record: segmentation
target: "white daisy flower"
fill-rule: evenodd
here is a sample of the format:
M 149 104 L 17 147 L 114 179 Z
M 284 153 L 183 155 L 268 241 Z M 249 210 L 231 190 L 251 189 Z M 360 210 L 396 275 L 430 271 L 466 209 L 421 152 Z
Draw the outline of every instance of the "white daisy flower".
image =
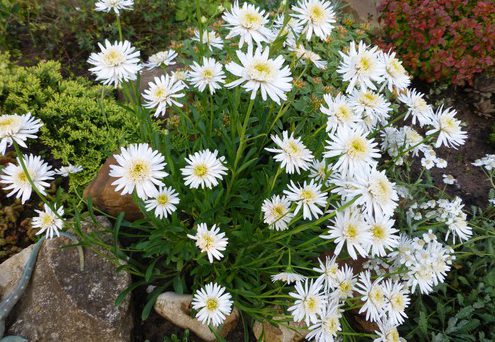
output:
M 272 135 L 271 138 L 279 148 L 265 148 L 268 152 L 277 153 L 274 157 L 276 161 L 281 163 L 281 167 L 285 169 L 288 174 L 292 174 L 295 172 L 300 175 L 300 170 L 308 170 L 313 159 L 312 152 L 302 143 L 300 138 L 295 138 L 292 132 L 289 137 L 288 131 L 282 131 L 282 138 Z
M 392 324 L 388 321 L 383 321 L 385 322 L 379 322 L 378 326 L 380 330 L 381 331 L 375 331 L 375 332 L 379 337 L 373 340 L 373 342 L 406 342 L 406 340 L 405 339 L 400 337 L 399 333 L 396 326 Z
M 339 171 L 344 177 L 349 176 L 360 175 L 368 173 L 373 166 L 377 164 L 376 160 L 380 158 L 380 154 L 376 143 L 372 140 L 367 138 L 366 134 L 363 129 L 359 127 L 353 128 L 342 126 L 333 134 L 329 135 L 330 141 L 327 141 L 326 151 L 323 157 L 328 158 L 338 157 L 332 168 Z
M 202 33 L 202 37 L 200 37 L 200 32 L 196 29 L 194 33 L 196 35 L 191 39 L 194 41 L 200 42 L 203 44 L 207 45 L 210 51 L 213 51 L 213 48 L 222 49 L 223 49 L 223 40 L 213 31 L 204 30 Z
M 389 116 L 389 112 L 392 110 L 391 105 L 383 96 L 368 89 L 360 89 L 362 90 L 355 89 L 349 98 L 349 102 L 357 116 L 361 116 L 366 127 L 371 130 L 379 123 L 385 125 Z
M 233 304 L 231 295 L 227 292 L 225 288 L 215 283 L 209 283 L 202 289 L 197 290 L 193 296 L 192 305 L 193 309 L 198 311 L 196 314 L 196 318 L 204 324 L 209 325 L 210 324 L 215 327 L 220 325 L 225 321 L 226 317 L 231 314 Z
M 109 176 L 118 179 L 111 183 L 115 186 L 115 192 L 121 192 L 122 195 L 131 194 L 136 191 L 138 197 L 144 200 L 150 197 L 156 196 L 158 192 L 157 186 L 163 186 L 162 179 L 169 175 L 164 170 L 165 165 L 164 156 L 159 152 L 153 150 L 147 143 L 142 144 L 131 144 L 128 148 L 121 147 L 121 153 L 118 155 L 114 155 L 118 165 L 110 165 L 110 171 Z
M 320 56 L 316 53 L 312 51 L 305 48 L 302 44 L 299 44 L 295 47 L 291 47 L 290 50 L 294 52 L 298 60 L 302 63 L 306 63 L 310 62 L 314 64 L 316 68 L 321 69 L 326 69 L 327 65 L 327 61 L 322 60 Z
M 450 108 L 444 109 L 442 105 L 435 113 L 433 117 L 432 123 L 433 129 L 426 132 L 427 136 L 435 133 L 439 133 L 435 146 L 437 148 L 443 145 L 447 147 L 457 148 L 459 146 L 464 144 L 467 137 L 467 133 L 461 129 L 461 121 L 455 118 L 457 113 L 455 109 Z
M 327 235 L 321 235 L 320 237 L 324 239 L 334 239 L 334 241 L 337 245 L 333 253 L 338 256 L 343 248 L 344 244 L 346 244 L 348 254 L 354 260 L 358 258 L 356 251 L 363 257 L 367 256 L 366 249 L 371 240 L 371 235 L 367 226 L 361 214 L 353 207 L 347 208 L 343 211 L 338 211 L 333 221 L 331 226 L 328 226 L 329 230 Z
M 46 238 L 50 239 L 55 236 L 60 237 L 59 230 L 62 230 L 64 223 L 62 217 L 64 214 L 64 210 L 62 205 L 58 209 L 55 205 L 56 214 L 45 202 L 44 206 L 44 210 L 35 210 L 39 216 L 32 219 L 32 227 L 40 230 L 36 234 L 37 236 L 46 232 Z
M 284 59 L 281 55 L 273 59 L 269 58 L 269 48 L 257 48 L 253 55 L 253 48 L 249 47 L 246 54 L 241 51 L 236 51 L 241 64 L 231 62 L 226 65 L 226 69 L 234 75 L 241 78 L 225 85 L 229 89 L 241 85 L 246 90 L 251 92 L 251 99 L 255 99 L 258 90 L 260 90 L 262 98 L 266 102 L 267 96 L 280 105 L 280 101 L 286 101 L 286 93 L 292 89 L 292 79 L 290 70 L 288 66 L 283 67 Z
M 80 172 L 83 171 L 83 167 L 82 166 L 69 164 L 68 166 L 63 166 L 59 169 L 56 170 L 55 173 L 63 177 L 68 177 L 70 173 L 71 174 L 75 174 Z
M 472 164 L 473 166 L 482 167 L 486 169 L 488 171 L 495 170 L 495 154 L 487 154 L 482 158 L 478 159 L 473 163 Z
M 370 244 L 371 250 L 371 256 L 385 257 L 387 253 L 386 249 L 390 251 L 398 247 L 399 243 L 399 236 L 395 235 L 400 231 L 393 228 L 395 221 L 388 217 L 379 215 L 368 221 L 371 238 Z
M 387 299 L 387 303 L 386 310 L 390 323 L 397 325 L 402 324 L 407 316 L 405 312 L 410 303 L 410 299 L 408 294 L 408 290 L 399 282 L 388 279 L 384 281 L 385 295 Z
M 434 114 L 432 107 L 426 102 L 424 98 L 424 94 L 420 93 L 413 89 L 413 90 L 405 89 L 407 90 L 399 95 L 398 100 L 405 104 L 408 110 L 406 114 L 405 119 L 407 119 L 411 114 L 412 118 L 412 124 L 416 124 L 416 122 L 422 127 L 427 124 L 431 124 Z
M 216 90 L 222 88 L 221 84 L 225 83 L 225 74 L 221 64 L 215 61 L 215 59 L 203 57 L 203 64 L 201 65 L 195 62 L 191 66 L 191 70 L 188 74 L 188 79 L 198 90 L 203 92 L 207 86 L 211 94 L 214 94 Z
M 285 25 L 285 16 L 282 14 L 276 18 L 273 25 L 275 30 L 274 35 L 275 37 L 280 36 L 285 36 L 284 46 L 295 46 L 297 38 L 303 29 L 303 24 L 298 20 L 294 18 L 290 17 Z
M 356 185 L 354 189 L 350 189 L 345 197 L 349 201 L 356 196 L 360 196 L 354 201 L 355 205 L 362 205 L 369 216 L 375 215 L 375 217 L 379 217 L 384 216 L 389 217 L 393 216 L 394 211 L 398 204 L 399 199 L 395 187 L 395 183 L 390 182 L 384 171 L 373 170 L 363 177 L 358 177 Z
M 0 176 L 0 183 L 7 184 L 2 188 L 7 191 L 12 190 L 7 194 L 7 198 L 15 195 L 15 198 L 21 198 L 21 203 L 24 204 L 31 196 L 33 189 L 25 172 L 24 172 L 19 158 L 17 158 L 17 165 L 10 163 L 2 170 L 4 174 Z M 45 189 L 51 185 L 49 183 L 53 178 L 54 173 L 48 163 L 44 162 L 41 157 L 30 154 L 23 160 L 29 176 L 37 190 L 39 190 L 41 194 L 46 195 Z
M 338 332 L 342 330 L 340 322 L 342 315 L 338 301 L 334 300 L 328 303 L 315 324 L 309 327 L 310 332 L 306 336 L 306 340 L 312 340 L 320 342 L 335 342 Z
M 328 1 L 323 0 L 300 0 L 297 4 L 292 7 L 292 11 L 296 12 L 292 16 L 299 21 L 304 27 L 302 34 L 304 34 L 307 41 L 311 40 L 313 33 L 322 40 L 324 40 L 330 35 L 336 21 L 335 14 L 332 4 Z
M 280 231 L 288 229 L 288 225 L 292 219 L 294 215 L 290 210 L 291 202 L 284 196 L 273 195 L 271 199 L 265 199 L 262 206 L 262 210 L 264 214 L 264 223 L 268 224 L 270 229 L 274 229 Z
M 166 187 L 160 186 L 157 193 L 154 197 L 149 199 L 145 201 L 145 208 L 147 211 L 151 211 L 154 209 L 155 216 L 161 219 L 163 217 L 167 218 L 169 214 L 171 214 L 177 209 L 176 205 L 180 202 L 177 192 L 171 187 Z
M 144 91 L 143 97 L 146 101 L 143 107 L 150 108 L 156 108 L 154 115 L 156 117 L 165 115 L 167 106 L 175 105 L 181 107 L 184 105 L 176 100 L 185 96 L 185 94 L 180 92 L 187 86 L 182 81 L 173 76 L 167 75 L 154 78 L 154 82 L 149 82 L 149 88 Z
M 356 286 L 357 292 L 362 295 L 361 299 L 364 303 L 359 313 L 366 312 L 366 320 L 374 322 L 378 322 L 385 312 L 386 304 L 387 304 L 385 287 L 382 284 L 382 279 L 378 278 L 372 282 L 371 279 L 371 275 L 369 271 L 364 271 L 359 274 L 359 281 Z
M 318 182 L 322 182 L 327 181 L 329 176 L 330 176 L 330 172 L 329 168 L 326 164 L 325 160 L 314 160 L 311 165 L 310 168 L 310 172 L 309 177 L 312 178 Z
M 293 306 L 289 307 L 288 311 L 291 312 L 295 322 L 298 322 L 304 320 L 308 326 L 312 323 L 317 323 L 318 317 L 322 312 L 325 307 L 326 301 L 321 282 L 308 279 L 298 282 L 296 282 L 295 287 L 296 292 L 290 292 L 289 294 L 291 297 L 296 299 Z
M 290 189 L 284 191 L 289 201 L 295 202 L 297 205 L 293 215 L 296 215 L 302 207 L 303 210 L 303 218 L 311 220 L 314 216 L 315 220 L 324 213 L 320 207 L 324 208 L 326 207 L 327 195 L 321 191 L 322 184 L 315 184 L 314 180 L 311 180 L 309 184 L 305 181 L 302 187 L 296 184 L 292 181 L 288 188 Z
M 457 180 L 452 175 L 448 174 L 444 174 L 442 175 L 443 181 L 443 183 L 449 185 L 453 185 L 457 183 Z
M 197 231 L 196 235 L 186 234 L 189 238 L 196 241 L 196 246 L 203 252 L 207 253 L 208 258 L 210 263 L 214 263 L 214 259 L 219 260 L 224 257 L 222 253 L 225 250 L 228 243 L 228 239 L 223 232 L 220 232 L 220 228 L 214 224 L 209 230 L 205 223 L 201 223 L 197 225 Z
M 451 233 L 452 234 L 453 242 L 455 243 L 457 237 L 461 240 L 469 240 L 473 234 L 472 228 L 468 225 L 465 218 L 461 217 L 456 217 L 448 225 L 448 230 L 445 238 L 447 241 Z
M 116 15 L 120 15 L 120 10 L 131 10 L 133 9 L 134 1 L 132 0 L 98 0 L 95 4 L 95 10 L 97 11 L 109 13 L 112 9 L 114 11 Z
M 269 43 L 273 38 L 273 32 L 265 26 L 268 24 L 268 15 L 265 15 L 265 11 L 260 9 L 254 5 L 246 2 L 240 8 L 237 0 L 236 0 L 231 9 L 231 11 L 226 11 L 222 18 L 226 23 L 225 25 L 230 31 L 226 37 L 228 39 L 238 36 L 240 37 L 239 46 L 239 50 L 245 43 L 251 48 L 255 43 L 260 46 L 262 42 Z
M 328 255 L 325 258 L 325 263 L 322 262 L 321 259 L 318 259 L 320 267 L 316 268 L 313 268 L 313 270 L 321 274 L 317 279 L 317 280 L 325 284 L 325 291 L 329 292 L 329 290 L 335 288 L 337 285 L 337 279 L 336 277 L 339 266 L 336 260 L 337 256 L 334 255 L 331 259 Z
M 142 67 L 139 60 L 140 52 L 135 49 L 129 41 L 111 43 L 106 39 L 104 45 L 98 43 L 101 52 L 97 53 L 92 53 L 88 59 L 88 63 L 94 66 L 88 70 L 95 75 L 97 81 L 101 81 L 105 85 L 115 84 L 114 85 L 116 89 L 123 82 L 132 81 L 136 80 L 138 72 L 140 71 Z
M 394 87 L 399 90 L 407 88 L 410 84 L 410 79 L 407 72 L 403 66 L 401 61 L 397 58 L 395 52 L 388 52 L 390 53 L 381 52 L 379 55 L 382 61 L 385 66 L 385 70 L 384 77 L 386 83 L 389 91 L 393 91 Z
M 343 94 L 339 94 L 335 97 L 329 94 L 325 94 L 323 97 L 327 108 L 323 103 L 320 107 L 320 111 L 328 116 L 327 122 L 326 131 L 331 133 L 335 133 L 338 128 L 345 125 L 351 126 L 355 123 L 359 121 L 359 117 L 355 113 L 348 100 Z
M 223 176 L 227 174 L 227 168 L 223 165 L 224 157 L 217 158 L 218 151 L 211 152 L 210 150 L 206 149 L 190 155 L 185 159 L 188 165 L 181 169 L 185 184 L 191 188 L 196 189 L 200 187 L 203 189 L 206 187 L 210 189 L 219 184 L 223 177 Z
M 337 71 L 343 77 L 343 81 L 349 82 L 346 92 L 351 93 L 357 85 L 362 90 L 369 89 L 376 90 L 377 88 L 374 82 L 379 83 L 383 83 L 383 76 L 385 72 L 385 66 L 380 59 L 380 54 L 376 46 L 371 48 L 366 45 L 362 40 L 359 43 L 357 50 L 353 40 L 350 44 L 349 54 L 340 53 L 342 60 Z
M 161 67 L 162 65 L 166 67 L 176 64 L 175 59 L 178 56 L 177 52 L 172 49 L 170 49 L 166 51 L 161 51 L 150 56 L 147 63 L 144 65 L 147 69 L 151 70 L 152 69 Z
M 27 148 L 25 142 L 28 138 L 35 139 L 38 137 L 36 135 L 43 124 L 40 119 L 33 117 L 30 112 L 22 115 L 13 114 L 9 115 L 5 114 L 0 116 L 0 155 L 5 155 L 6 149 L 12 145 L 14 141 L 22 147 Z
M 296 282 L 300 282 L 307 278 L 306 277 L 302 275 L 296 273 L 290 272 L 283 272 L 271 276 L 272 282 L 281 281 L 290 284 Z
M 336 282 L 335 291 L 331 293 L 332 299 L 337 300 L 344 300 L 347 298 L 353 297 L 353 293 L 357 280 L 354 276 L 352 268 L 346 264 L 336 272 Z

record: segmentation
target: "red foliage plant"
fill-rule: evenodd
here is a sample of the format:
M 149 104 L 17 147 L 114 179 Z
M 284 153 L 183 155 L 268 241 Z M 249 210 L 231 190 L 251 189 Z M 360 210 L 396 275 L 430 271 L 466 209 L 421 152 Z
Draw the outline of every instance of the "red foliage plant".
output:
M 398 53 L 407 68 L 417 77 L 428 82 L 441 81 L 459 85 L 472 84 L 474 76 L 479 73 L 488 72 L 493 73 L 495 62 L 495 0 L 383 0 L 379 6 L 380 15 L 379 19 L 384 32 L 377 42 L 384 50 L 392 49 Z

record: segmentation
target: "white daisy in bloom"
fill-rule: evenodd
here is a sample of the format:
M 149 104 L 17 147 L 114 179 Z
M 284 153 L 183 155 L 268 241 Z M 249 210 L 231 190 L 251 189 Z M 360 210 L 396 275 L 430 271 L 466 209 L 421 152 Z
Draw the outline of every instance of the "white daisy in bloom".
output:
M 214 94 L 216 90 L 222 88 L 221 84 L 225 83 L 225 74 L 222 65 L 214 60 L 216 59 L 203 57 L 203 64 L 199 65 L 197 62 L 193 62 L 193 65 L 191 65 L 191 70 L 188 74 L 188 79 L 191 83 L 193 85 L 199 89 L 197 90 L 203 92 L 207 86 L 211 94 Z
M 180 202 L 177 192 L 171 187 L 164 187 L 160 186 L 157 193 L 154 197 L 149 199 L 145 201 L 145 207 L 147 211 L 151 211 L 154 209 L 155 216 L 161 219 L 163 217 L 167 218 L 169 214 L 173 213 L 177 209 L 176 205 Z
M 5 155 L 6 149 L 12 145 L 14 141 L 22 147 L 27 148 L 25 142 L 28 138 L 35 139 L 38 137 L 36 135 L 43 124 L 40 119 L 35 118 L 29 113 L 21 115 L 14 114 L 10 115 L 0 115 L 0 155 Z
M 145 200 L 149 197 L 154 197 L 158 194 L 157 186 L 163 186 L 162 179 L 169 175 L 164 170 L 165 164 L 163 155 L 159 152 L 153 150 L 147 143 L 142 144 L 131 144 L 128 148 L 121 147 L 121 153 L 118 155 L 114 155 L 118 165 L 110 165 L 110 177 L 118 178 L 111 184 L 116 186 L 115 191 L 118 192 L 122 191 L 122 195 L 131 194 L 136 191 L 138 197 Z
M 357 85 L 361 89 L 365 90 L 369 88 L 373 90 L 377 89 L 375 83 L 383 83 L 383 76 L 385 72 L 385 66 L 380 59 L 380 53 L 376 46 L 371 48 L 362 41 L 360 41 L 357 50 L 354 40 L 350 45 L 349 54 L 340 53 L 342 60 L 337 71 L 343 77 L 343 81 L 350 82 L 345 92 L 351 93 Z
M 409 297 L 407 288 L 404 287 L 404 285 L 397 281 L 392 281 L 390 278 L 384 281 L 385 295 L 387 299 L 387 303 L 386 310 L 389 321 L 393 324 L 398 325 L 402 324 L 407 316 L 405 312 L 410 303 L 410 299 Z
M 461 240 L 469 240 L 473 234 L 472 228 L 468 225 L 465 219 L 461 217 L 457 217 L 453 219 L 453 220 L 448 226 L 448 230 L 445 238 L 446 240 L 449 238 L 450 234 L 452 234 L 453 242 L 455 243 L 457 237 Z
M 329 94 L 326 94 L 323 96 L 325 103 L 320 106 L 320 111 L 328 116 L 327 122 L 326 131 L 332 133 L 333 133 L 341 126 L 347 125 L 352 126 L 354 123 L 359 121 L 359 117 L 355 113 L 348 100 L 343 94 L 339 94 L 335 97 Z
M 227 174 L 227 168 L 223 165 L 224 157 L 217 158 L 218 151 L 211 152 L 210 150 L 206 149 L 190 155 L 185 159 L 187 164 L 186 167 L 182 168 L 181 172 L 184 178 L 185 185 L 189 186 L 191 188 L 196 189 L 200 187 L 203 189 L 206 187 L 210 189 L 219 184 L 223 177 L 223 176 Z
M 288 308 L 288 310 L 292 315 L 295 322 L 303 321 L 304 320 L 308 326 L 312 323 L 317 323 L 318 317 L 322 312 L 325 307 L 326 301 L 321 282 L 308 279 L 298 282 L 296 282 L 295 287 L 296 292 L 290 292 L 289 295 L 295 299 L 294 305 Z
M 170 49 L 166 51 L 161 51 L 150 56 L 147 63 L 144 66 L 149 70 L 163 66 L 167 67 L 171 65 L 175 65 L 176 64 L 175 59 L 178 55 L 177 52 L 172 49 Z
M 417 286 L 422 294 L 427 294 L 433 292 L 434 280 L 434 276 L 432 268 L 430 265 L 422 263 L 416 262 L 410 267 L 409 278 L 409 285 L 411 288 L 411 292 L 415 292 Z
M 297 38 L 303 29 L 303 25 L 300 21 L 296 19 L 291 17 L 285 23 L 285 16 L 282 14 L 276 18 L 273 25 L 275 30 L 274 35 L 275 37 L 280 36 L 285 36 L 284 46 L 295 46 Z
M 332 4 L 328 1 L 322 0 L 300 0 L 297 4 L 292 7 L 292 11 L 296 12 L 292 16 L 299 21 L 304 27 L 302 34 L 305 34 L 306 40 L 311 40 L 313 33 L 322 40 L 324 40 L 330 35 L 336 21 L 335 14 Z
M 60 237 L 59 230 L 62 230 L 64 223 L 62 217 L 64 214 L 64 210 L 62 205 L 58 209 L 55 205 L 56 214 L 45 202 L 44 206 L 44 210 L 35 210 L 39 216 L 32 219 L 32 227 L 40 230 L 35 234 L 38 235 L 45 233 L 46 234 L 46 238 L 50 239 L 55 236 Z
M 388 113 L 392 110 L 391 105 L 383 96 L 370 90 L 361 90 L 355 89 L 349 98 L 349 101 L 357 116 L 362 116 L 363 122 L 368 129 L 373 129 L 378 123 L 382 124 L 386 124 L 389 115 Z
M 297 58 L 300 62 L 304 64 L 305 63 L 310 62 L 314 64 L 316 68 L 321 69 L 326 69 L 327 65 L 327 61 L 322 60 L 320 56 L 316 53 L 312 51 L 305 48 L 303 44 L 299 44 L 295 47 L 293 47 L 289 50 L 292 50 L 295 54 Z
M 282 131 L 282 139 L 278 136 L 272 135 L 271 138 L 279 148 L 264 148 L 270 152 L 277 154 L 273 157 L 276 161 L 281 163 L 281 167 L 285 169 L 288 174 L 292 174 L 295 172 L 300 175 L 300 170 L 308 170 L 314 157 L 311 151 L 302 143 L 300 138 L 295 138 L 292 132 L 289 137 L 288 131 Z
M 380 330 L 381 331 L 375 331 L 375 332 L 379 337 L 373 340 L 373 342 L 406 342 L 406 340 L 405 339 L 400 337 L 399 333 L 396 326 L 392 324 L 388 321 L 382 321 L 384 322 L 379 322 L 378 326 Z
M 338 256 L 343 248 L 344 244 L 346 244 L 348 254 L 354 260 L 358 258 L 356 251 L 363 257 L 367 256 L 366 249 L 372 239 L 368 227 L 359 211 L 355 208 L 350 207 L 345 209 L 344 211 L 338 211 L 332 223 L 329 227 L 328 235 L 321 235 L 321 238 L 326 239 L 334 239 L 334 241 L 337 245 L 333 253 Z
M 356 196 L 360 196 L 354 201 L 355 205 L 362 205 L 370 217 L 373 213 L 376 217 L 385 216 L 389 217 L 393 216 L 394 211 L 398 204 L 397 203 L 399 199 L 395 187 L 395 183 L 390 182 L 384 171 L 379 171 L 374 169 L 363 177 L 358 177 L 355 190 L 349 190 L 345 200 L 350 200 Z
M 315 220 L 324 213 L 320 207 L 325 208 L 327 200 L 327 194 L 321 191 L 322 184 L 315 184 L 314 180 L 311 180 L 309 184 L 305 181 L 302 187 L 295 184 L 292 180 L 287 190 L 283 190 L 289 200 L 297 204 L 296 208 L 294 211 L 294 215 L 296 215 L 302 207 L 303 210 L 303 218 L 311 220 L 314 216 Z
M 213 225 L 210 230 L 205 223 L 201 223 L 197 225 L 197 231 L 196 235 L 192 235 L 188 234 L 187 236 L 191 239 L 196 241 L 196 246 L 203 252 L 207 253 L 208 258 L 210 263 L 213 263 L 214 259 L 219 260 L 224 256 L 221 252 L 225 250 L 228 243 L 228 238 L 225 237 L 225 233 L 220 232 L 220 228 L 215 225 Z
M 340 172 L 344 177 L 365 174 L 378 162 L 375 161 L 381 157 L 377 146 L 378 144 L 372 140 L 367 138 L 367 136 L 363 129 L 359 127 L 352 128 L 345 126 L 338 128 L 335 133 L 329 135 L 330 141 L 327 141 L 326 151 L 323 157 L 328 158 L 338 157 L 332 168 Z
M 116 15 L 120 15 L 120 10 L 131 10 L 133 9 L 134 1 L 132 0 L 98 0 L 95 4 L 95 10 L 97 11 L 109 13 L 112 9 L 114 11 Z
M 314 160 L 311 165 L 310 168 L 310 172 L 309 177 L 314 179 L 319 182 L 329 181 L 328 180 L 329 175 L 330 177 L 330 172 L 329 168 L 326 164 L 325 160 Z
M 307 334 L 306 339 L 321 342 L 332 342 L 336 339 L 338 332 L 342 330 L 340 322 L 342 315 L 338 301 L 334 300 L 328 303 L 315 324 L 309 327 L 310 332 Z
M 400 90 L 406 88 L 410 85 L 410 79 L 407 72 L 403 66 L 401 61 L 397 58 L 395 52 L 388 52 L 390 53 L 381 52 L 380 55 L 382 62 L 385 66 L 385 70 L 384 77 L 386 83 L 389 91 L 393 91 L 394 87 Z
M 215 327 L 220 325 L 225 321 L 226 317 L 231 314 L 233 304 L 231 295 L 227 292 L 225 288 L 215 283 L 209 283 L 202 289 L 198 289 L 195 293 L 192 300 L 192 306 L 194 310 L 198 311 L 196 314 L 196 318 L 204 324 L 207 325 L 211 325 Z
M 2 188 L 8 192 L 7 197 L 15 196 L 15 198 L 21 198 L 21 203 L 24 204 L 31 196 L 33 189 L 29 180 L 21 165 L 19 158 L 17 158 L 17 165 L 10 163 L 3 169 L 3 173 L 0 177 L 0 183 L 7 184 Z M 50 186 L 49 181 L 53 179 L 54 172 L 49 164 L 43 161 L 41 157 L 30 154 L 23 160 L 29 176 L 37 190 L 44 195 L 46 194 L 45 189 Z
M 231 62 L 226 65 L 226 69 L 234 75 L 241 78 L 225 85 L 229 89 L 241 85 L 246 90 L 251 92 L 251 99 L 255 99 L 256 95 L 259 89 L 264 102 L 269 97 L 279 105 L 281 100 L 286 101 L 286 93 L 292 89 L 292 78 L 290 70 L 288 66 L 283 67 L 284 59 L 282 56 L 278 56 L 274 59 L 269 58 L 269 48 L 257 48 L 253 55 L 253 48 L 249 47 L 246 54 L 241 51 L 236 51 L 241 64 Z
M 231 11 L 226 11 L 222 18 L 226 23 L 225 25 L 230 31 L 226 37 L 228 39 L 238 36 L 240 37 L 239 46 L 239 50 L 245 43 L 251 48 L 255 42 L 259 47 L 262 42 L 269 43 L 273 38 L 273 32 L 265 26 L 268 24 L 268 16 L 265 12 L 254 5 L 246 2 L 240 8 L 238 1 L 236 0 L 231 9 Z
M 350 267 L 346 264 L 336 272 L 336 282 L 335 291 L 331 293 L 331 297 L 335 300 L 344 300 L 347 298 L 353 297 L 353 293 L 357 280 L 354 276 L 352 267 Z
M 149 88 L 144 91 L 143 97 L 147 102 L 143 105 L 147 108 L 156 108 L 154 115 L 156 117 L 165 115 L 167 106 L 175 105 L 181 107 L 184 105 L 176 100 L 185 96 L 185 94 L 180 92 L 187 86 L 181 81 L 174 76 L 167 75 L 159 77 L 155 77 L 153 82 L 149 82 Z
M 306 277 L 302 275 L 296 273 L 290 272 L 283 272 L 271 276 L 272 282 L 281 281 L 290 284 L 296 282 L 300 282 L 307 278 Z
M 376 256 L 381 257 L 385 257 L 387 254 L 387 250 L 391 251 L 396 248 L 399 244 L 399 236 L 396 234 L 400 231 L 393 228 L 395 221 L 388 217 L 382 215 L 378 215 L 368 221 L 371 238 L 370 245 L 371 249 L 370 253 L 372 257 Z
M 422 127 L 427 124 L 431 124 L 434 114 L 432 107 L 426 102 L 424 98 L 424 94 L 420 93 L 413 89 L 413 90 L 405 89 L 407 90 L 399 95 L 398 100 L 405 104 L 408 110 L 406 114 L 405 119 L 407 119 L 411 114 L 412 118 L 412 124 L 418 123 Z
M 101 52 L 97 53 L 93 53 L 89 56 L 88 63 L 94 66 L 88 70 L 95 75 L 97 81 L 101 81 L 105 85 L 109 85 L 114 84 L 116 89 L 123 82 L 136 80 L 138 72 L 140 71 L 142 67 L 139 60 L 140 52 L 135 49 L 129 41 L 111 43 L 106 39 L 104 45 L 98 43 Z
M 68 166 L 63 166 L 59 169 L 56 170 L 55 173 L 63 177 L 68 177 L 70 173 L 71 174 L 75 174 L 80 172 L 83 171 L 83 167 L 82 166 L 69 164 Z
M 195 36 L 191 39 L 194 41 L 200 42 L 203 44 L 207 45 L 210 51 L 213 51 L 213 48 L 222 49 L 223 49 L 223 40 L 213 31 L 204 30 L 201 37 L 200 32 L 201 31 L 195 30 L 194 34 Z
M 488 171 L 495 170 L 495 154 L 487 154 L 482 158 L 478 159 L 473 163 L 472 164 L 473 166 L 482 167 L 486 169 Z
M 262 206 L 262 210 L 264 214 L 264 223 L 268 224 L 270 229 L 274 229 L 278 231 L 286 230 L 288 226 L 294 215 L 290 210 L 291 202 L 284 196 L 273 195 L 271 199 L 265 199 Z
M 439 133 L 435 146 L 437 148 L 443 145 L 447 147 L 457 148 L 459 146 L 464 144 L 467 137 L 467 133 L 461 129 L 461 121 L 455 118 L 457 113 L 455 109 L 450 108 L 444 109 L 442 105 L 435 113 L 431 124 L 434 128 L 426 132 L 427 136 L 435 133 Z
M 327 292 L 331 289 L 335 288 L 337 285 L 337 280 L 336 276 L 339 266 L 336 261 L 336 257 L 335 255 L 331 258 L 328 256 L 325 257 L 325 261 L 324 263 L 318 258 L 319 264 L 319 268 L 313 268 L 313 270 L 321 274 L 317 279 L 319 281 L 323 283 Z
M 386 299 L 386 291 L 381 278 L 377 278 L 372 283 L 371 279 L 371 275 L 369 271 L 364 271 L 359 274 L 359 281 L 356 286 L 357 292 L 362 295 L 361 299 L 364 303 L 359 313 L 366 312 L 366 320 L 376 322 L 384 315 L 387 302 Z

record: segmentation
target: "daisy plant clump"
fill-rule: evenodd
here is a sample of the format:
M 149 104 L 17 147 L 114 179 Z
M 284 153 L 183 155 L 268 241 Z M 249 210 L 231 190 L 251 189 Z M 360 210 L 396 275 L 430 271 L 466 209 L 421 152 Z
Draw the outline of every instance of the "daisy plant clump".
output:
M 395 54 L 372 45 L 340 15 L 337 7 L 329 0 L 301 0 L 292 4 L 284 1 L 273 15 L 256 5 L 237 1 L 213 18 L 204 18 L 198 5 L 198 27 L 191 30 L 191 37 L 171 47 L 159 46 L 156 54 L 147 58 L 121 37 L 115 44 L 111 36 L 88 60 L 97 81 L 115 86 L 124 96 L 123 110 L 131 111 L 140 121 L 140 143 L 121 147 L 109 172 L 115 192 L 132 197 L 143 216 L 133 223 L 124 219 L 124 212 L 115 219 L 114 237 L 117 241 L 107 248 L 127 263 L 119 265 L 139 279 L 128 291 L 138 286 L 152 285 L 142 316 L 146 319 L 158 295 L 165 290 L 194 294 L 191 314 L 213 329 L 221 325 L 235 307 L 248 320 L 265 320 L 278 325 L 294 321 L 304 325 L 308 340 L 329 341 L 360 335 L 380 341 L 400 340 L 396 328 L 407 319 L 407 309 L 414 296 L 431 293 L 445 279 L 455 257 L 452 241 L 464 241 L 472 235 L 460 200 L 450 198 L 443 192 L 430 192 L 428 215 L 414 211 L 418 185 L 435 186 L 422 180 L 432 167 L 446 168 L 438 147 L 455 149 L 468 138 L 453 108 L 432 108 L 424 95 L 410 87 L 410 77 Z M 352 331 L 353 316 L 359 315 L 377 326 L 374 332 Z M 158 68 L 163 73 L 146 84 L 140 84 L 143 68 Z M 82 234 L 82 240 L 104 246 L 105 240 Z M 12 182 L 14 170 L 3 181 Z M 115 249 L 120 238 L 126 245 Z M 412 167 L 422 170 L 412 174 Z

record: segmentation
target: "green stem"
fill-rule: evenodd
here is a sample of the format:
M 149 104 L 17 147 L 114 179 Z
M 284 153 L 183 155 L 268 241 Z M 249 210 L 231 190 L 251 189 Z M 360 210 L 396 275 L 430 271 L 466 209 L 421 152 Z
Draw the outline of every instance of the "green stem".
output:
M 119 41 L 121 42 L 123 41 L 123 37 L 121 24 L 120 15 L 117 15 L 116 18 L 116 22 L 118 30 L 119 37 Z

